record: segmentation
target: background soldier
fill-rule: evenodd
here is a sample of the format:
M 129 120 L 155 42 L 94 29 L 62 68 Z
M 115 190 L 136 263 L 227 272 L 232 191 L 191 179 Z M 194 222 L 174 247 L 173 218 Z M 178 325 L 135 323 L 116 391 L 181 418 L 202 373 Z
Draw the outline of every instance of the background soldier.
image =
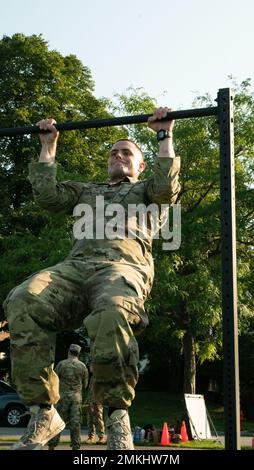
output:
M 79 345 L 75 344 L 71 344 L 69 348 L 68 359 L 59 362 L 57 365 L 55 370 L 58 375 L 60 382 L 60 399 L 57 405 L 57 411 L 69 428 L 72 450 L 79 450 L 81 442 L 82 401 L 82 387 L 86 388 L 88 384 L 88 370 L 84 363 L 78 359 L 81 349 Z M 48 442 L 49 450 L 53 450 L 58 444 L 60 440 L 60 433 Z
M 105 434 L 104 413 L 104 409 L 102 404 L 96 402 L 94 397 L 93 388 L 93 377 L 92 366 L 90 366 L 90 379 L 88 391 L 86 399 L 87 420 L 88 432 L 88 438 L 85 443 L 88 444 L 105 444 L 106 442 Z M 96 438 L 96 432 L 98 436 L 98 441 Z

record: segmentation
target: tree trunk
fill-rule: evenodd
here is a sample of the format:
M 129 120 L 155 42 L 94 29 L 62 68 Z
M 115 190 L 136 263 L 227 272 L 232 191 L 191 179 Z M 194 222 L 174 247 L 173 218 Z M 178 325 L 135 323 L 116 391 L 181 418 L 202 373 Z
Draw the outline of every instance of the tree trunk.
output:
M 184 382 L 183 389 L 184 393 L 195 394 L 196 390 L 196 365 L 195 348 L 195 344 L 193 336 L 191 332 L 187 331 L 184 335 L 183 340 L 184 365 Z

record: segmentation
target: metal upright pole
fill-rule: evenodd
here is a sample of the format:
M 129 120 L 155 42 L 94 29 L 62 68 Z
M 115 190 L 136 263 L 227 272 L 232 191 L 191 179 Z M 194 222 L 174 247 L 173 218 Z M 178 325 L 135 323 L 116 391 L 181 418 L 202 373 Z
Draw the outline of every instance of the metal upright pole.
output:
M 225 429 L 225 448 L 228 450 L 240 450 L 240 411 L 239 388 L 239 372 L 238 339 L 237 296 L 236 246 L 235 194 L 234 148 L 233 94 L 229 88 L 219 89 L 218 96 L 218 110 L 220 138 L 221 212 L 221 233 L 222 255 L 222 298 L 223 332 L 224 370 L 224 397 Z

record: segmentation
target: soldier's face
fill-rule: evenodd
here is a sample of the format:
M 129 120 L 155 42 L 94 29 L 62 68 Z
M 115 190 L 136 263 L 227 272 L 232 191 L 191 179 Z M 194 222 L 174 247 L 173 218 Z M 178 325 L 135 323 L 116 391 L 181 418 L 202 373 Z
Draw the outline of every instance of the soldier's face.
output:
M 110 154 L 108 162 L 108 170 L 109 176 L 112 181 L 123 178 L 125 176 L 138 177 L 143 170 L 145 165 L 144 164 L 141 153 L 137 147 L 131 142 L 123 140 L 115 143 L 112 148 Z

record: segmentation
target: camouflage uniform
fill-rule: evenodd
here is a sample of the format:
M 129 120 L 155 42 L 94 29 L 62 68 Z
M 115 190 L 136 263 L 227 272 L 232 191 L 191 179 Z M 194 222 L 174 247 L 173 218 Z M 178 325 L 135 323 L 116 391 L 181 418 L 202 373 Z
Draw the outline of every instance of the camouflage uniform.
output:
M 152 227 L 151 221 L 147 232 L 143 233 L 138 217 L 125 218 L 125 229 L 137 234 L 136 238 L 111 239 L 76 239 L 70 253 L 64 261 L 31 276 L 10 292 L 4 304 L 11 333 L 12 375 L 21 398 L 29 405 L 41 403 L 56 403 L 59 397 L 57 377 L 53 369 L 56 331 L 80 327 L 83 321 L 93 342 L 92 359 L 93 367 L 95 400 L 106 405 L 123 409 L 129 406 L 134 397 L 134 390 L 138 377 L 138 346 L 135 337 L 149 322 L 144 309 L 144 302 L 151 289 L 153 278 L 152 238 L 157 227 Z M 86 203 L 96 210 L 96 195 L 104 196 L 105 207 L 111 203 L 119 203 L 127 211 L 129 204 L 171 204 L 176 200 L 179 189 L 178 175 L 180 166 L 180 158 L 157 157 L 154 166 L 154 175 L 144 181 L 139 181 L 131 177 L 125 177 L 119 184 L 97 183 L 84 183 L 71 181 L 56 183 L 56 164 L 36 162 L 30 164 L 30 180 L 32 184 L 35 200 L 44 208 L 53 212 L 71 214 L 78 203 Z M 101 222 L 101 216 L 97 212 L 97 222 Z
M 81 429 L 80 429 L 82 418 L 82 387 L 86 388 L 88 384 L 88 378 L 89 374 L 87 368 L 84 363 L 80 361 L 77 357 L 67 357 L 69 358 L 58 363 L 55 369 L 60 381 L 60 399 L 57 405 L 57 411 L 68 426 L 70 430 L 71 443 L 71 447 L 76 450 L 80 448 L 81 440 Z M 58 435 L 48 442 L 49 447 L 55 447 L 58 445 L 60 438 L 60 433 Z M 71 345 L 75 351 L 74 347 L 78 348 L 78 345 Z
M 104 409 L 102 404 L 96 402 L 94 398 L 93 389 L 93 377 L 91 376 L 89 387 L 86 399 L 87 411 L 88 439 L 94 440 L 96 436 L 96 431 L 98 436 L 101 440 L 105 435 L 105 427 L 103 413 Z

